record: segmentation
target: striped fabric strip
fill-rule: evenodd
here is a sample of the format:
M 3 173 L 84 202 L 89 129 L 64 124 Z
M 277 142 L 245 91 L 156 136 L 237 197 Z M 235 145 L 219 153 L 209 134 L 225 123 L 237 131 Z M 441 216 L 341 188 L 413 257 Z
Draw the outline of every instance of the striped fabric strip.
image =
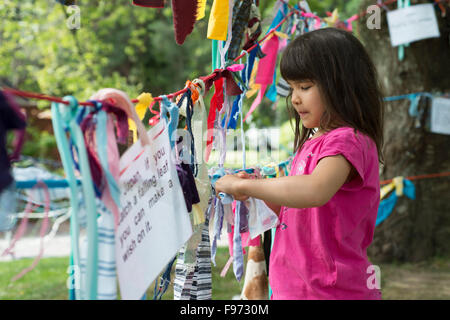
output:
M 281 77 L 280 78 L 277 85 L 277 94 L 282 97 L 286 97 L 288 96 L 290 91 L 290 87 L 288 83 Z
M 211 264 L 211 252 L 209 234 L 209 211 L 207 211 L 206 217 L 201 236 L 201 241 L 196 251 L 196 261 L 194 265 L 187 265 L 184 263 L 185 245 L 179 252 L 175 269 L 174 292 L 174 300 L 212 300 L 212 287 Z
M 117 299 L 117 286 L 116 279 L 117 275 L 116 270 L 115 255 L 114 222 L 114 218 L 111 212 L 106 207 L 100 199 L 96 198 L 97 211 L 100 215 L 97 220 L 98 226 L 98 268 L 97 272 L 98 282 L 98 288 L 97 299 L 104 300 L 113 300 Z M 80 263 L 81 285 L 81 295 L 82 299 L 86 299 L 86 270 L 87 242 L 87 237 L 81 240 L 80 253 Z

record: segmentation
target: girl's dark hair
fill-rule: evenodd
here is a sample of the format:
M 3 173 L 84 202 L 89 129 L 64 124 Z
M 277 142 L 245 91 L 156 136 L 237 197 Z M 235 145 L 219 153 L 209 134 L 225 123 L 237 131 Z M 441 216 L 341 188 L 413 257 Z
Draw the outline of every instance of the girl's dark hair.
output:
M 384 104 L 380 85 L 375 67 L 365 49 L 358 39 L 349 32 L 341 29 L 331 28 L 325 28 L 305 33 L 298 37 L 287 46 L 282 56 L 280 67 L 282 77 L 289 81 L 311 80 L 319 87 L 325 106 L 325 111 L 320 121 L 320 128 L 326 132 L 342 126 L 348 126 L 367 135 L 372 138 L 376 145 L 380 163 L 384 162 L 382 151 L 383 145 L 383 128 Z M 298 150 L 315 130 L 300 126 L 300 117 L 293 107 L 291 100 L 292 91 L 286 99 L 288 108 L 295 121 L 295 129 L 294 152 Z

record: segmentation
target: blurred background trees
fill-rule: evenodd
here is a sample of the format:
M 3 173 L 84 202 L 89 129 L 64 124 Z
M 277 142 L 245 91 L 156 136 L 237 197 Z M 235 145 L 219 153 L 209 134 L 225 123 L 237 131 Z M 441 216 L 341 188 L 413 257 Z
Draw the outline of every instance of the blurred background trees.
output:
M 25 0 L 21 1 L 5 0 L 0 3 L 0 85 L 57 96 L 74 95 L 80 102 L 88 99 L 91 94 L 104 87 L 113 87 L 127 92 L 131 99 L 143 92 L 151 92 L 154 96 L 171 93 L 183 88 L 186 80 L 209 74 L 211 70 L 211 40 L 206 38 L 209 13 L 212 1 L 207 1 L 206 17 L 197 22 L 194 29 L 182 46 L 176 45 L 170 1 L 166 1 L 166 9 L 155 9 L 132 6 L 130 0 L 101 1 L 97 0 L 79 0 L 73 1 L 80 9 L 80 29 L 70 29 L 67 25 L 68 18 L 74 14 L 65 6 L 54 0 Z M 55 144 L 50 133 L 41 138 L 37 132 L 50 132 L 42 123 L 49 118 L 48 114 L 37 113 L 29 120 L 28 137 L 23 154 L 38 157 L 56 158 Z M 284 99 L 281 99 L 276 109 L 271 108 L 272 102 L 265 98 L 262 104 L 253 115 L 251 125 L 257 127 L 279 126 L 288 120 Z M 326 16 L 325 12 L 338 8 L 342 17 L 347 18 L 355 13 L 360 0 L 345 1 L 341 0 L 310 0 L 310 8 L 320 16 Z M 263 32 L 267 30 L 275 13 L 273 9 L 276 0 L 260 0 Z M 42 109 L 49 109 L 49 102 L 35 100 L 26 102 Z M 244 111 L 248 109 L 254 97 L 244 100 Z M 291 136 L 284 135 L 284 143 L 286 147 Z
M 375 231 L 374 241 L 368 251 L 370 256 L 379 261 L 422 261 L 434 256 L 450 256 L 450 203 L 448 199 L 450 187 L 450 180 L 448 176 L 429 179 L 414 180 L 416 199 L 412 200 L 405 197 L 399 197 L 393 212 Z M 360 37 L 372 58 L 380 76 L 385 96 L 393 96 L 419 92 L 448 93 L 450 88 L 450 46 L 449 42 L 450 18 L 447 4 L 447 16 L 443 17 L 440 10 L 436 8 L 436 15 L 441 37 L 427 39 L 411 43 L 405 49 L 404 59 L 400 61 L 398 57 L 398 47 L 391 47 L 386 14 L 381 14 L 381 28 L 371 30 L 365 27 L 366 17 L 359 20 Z M 385 164 L 381 169 L 381 180 L 390 179 L 396 176 L 412 176 L 450 172 L 450 135 L 432 133 L 429 128 L 432 99 L 422 97 L 417 105 L 421 115 L 416 118 L 409 113 L 410 101 L 406 99 L 386 103 L 386 113 L 384 127 L 385 149 Z M 365 8 L 374 2 L 370 0 L 364 0 L 361 4 L 361 8 Z M 411 1 L 411 5 L 431 2 L 424 0 Z M 392 4 L 387 7 L 392 10 L 397 8 L 397 4 Z

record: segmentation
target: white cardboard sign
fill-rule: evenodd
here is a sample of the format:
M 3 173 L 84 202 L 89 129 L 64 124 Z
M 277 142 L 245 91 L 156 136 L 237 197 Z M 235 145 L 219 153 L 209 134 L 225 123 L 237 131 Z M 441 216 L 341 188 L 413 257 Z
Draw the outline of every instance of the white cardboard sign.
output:
M 387 20 L 389 28 L 390 37 L 392 46 L 394 47 L 416 41 L 440 36 L 439 30 L 433 4 L 419 4 L 387 12 Z
M 433 98 L 431 113 L 431 131 L 435 133 L 450 135 L 450 99 L 446 98 Z
M 172 160 L 167 125 L 162 121 L 148 131 L 151 146 L 142 147 L 140 140 L 131 146 L 120 159 L 120 171 L 121 203 L 119 224 L 116 233 L 115 241 L 117 270 L 121 295 L 122 299 L 136 300 L 141 298 L 149 286 L 192 234 L 192 228 L 175 165 Z

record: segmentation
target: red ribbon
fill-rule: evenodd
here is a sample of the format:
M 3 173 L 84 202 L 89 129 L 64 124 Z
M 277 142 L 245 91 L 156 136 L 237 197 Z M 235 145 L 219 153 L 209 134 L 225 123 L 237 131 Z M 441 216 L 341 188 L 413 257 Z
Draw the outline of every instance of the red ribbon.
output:
M 205 93 L 206 95 L 214 81 L 215 84 L 218 79 L 225 78 L 226 88 L 226 94 L 229 96 L 234 96 L 238 95 L 242 93 L 242 91 L 236 83 L 232 75 L 232 72 L 226 69 L 215 69 L 212 75 L 205 77 L 200 77 L 200 78 L 205 84 Z
M 213 137 L 214 129 L 214 124 L 216 117 L 216 112 L 220 112 L 223 106 L 224 101 L 223 90 L 223 79 L 224 78 L 220 77 L 214 81 L 215 91 L 214 95 L 211 99 L 209 112 L 207 122 L 207 140 L 205 154 L 205 161 L 208 162 L 211 150 L 212 150 L 212 146 L 214 135 Z M 206 82 L 205 85 L 206 88 Z

